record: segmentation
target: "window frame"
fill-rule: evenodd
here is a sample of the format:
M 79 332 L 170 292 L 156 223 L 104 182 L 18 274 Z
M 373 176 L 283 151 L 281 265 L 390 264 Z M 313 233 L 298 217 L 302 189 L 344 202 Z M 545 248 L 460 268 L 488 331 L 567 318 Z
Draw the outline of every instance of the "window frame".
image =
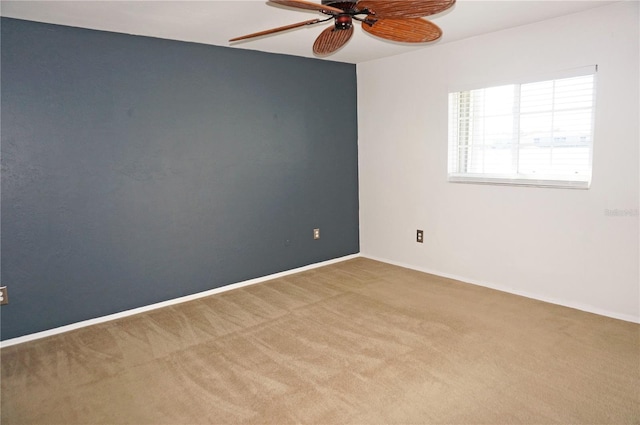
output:
M 528 78 L 515 79 L 508 81 L 475 84 L 448 88 L 448 123 L 447 132 L 448 136 L 447 151 L 447 181 L 453 183 L 463 183 L 497 185 L 524 186 L 577 189 L 590 189 L 593 173 L 593 157 L 595 133 L 595 120 L 597 93 L 597 65 L 593 65 L 539 75 Z M 564 176 L 550 174 L 539 176 L 524 173 L 508 174 L 462 172 L 458 171 L 459 164 L 452 164 L 452 157 L 454 149 L 459 151 L 461 145 L 457 134 L 464 125 L 469 126 L 469 122 L 465 123 L 460 117 L 460 105 L 453 120 L 452 115 L 451 95 L 502 86 L 514 85 L 516 88 L 514 97 L 517 101 L 517 107 L 514 107 L 514 122 L 512 132 L 517 140 L 511 144 L 512 152 L 512 162 L 518 160 L 518 156 L 523 146 L 520 142 L 520 123 L 522 116 L 521 108 L 520 89 L 522 85 L 533 83 L 540 83 L 589 75 L 593 75 L 590 127 L 591 125 L 591 136 L 588 142 L 588 163 L 589 171 L 585 178 L 579 179 L 571 179 Z M 453 125 L 457 128 L 456 132 L 455 143 L 452 142 L 452 131 Z M 461 160 L 456 156 L 457 162 Z M 553 108 L 552 113 L 557 111 Z

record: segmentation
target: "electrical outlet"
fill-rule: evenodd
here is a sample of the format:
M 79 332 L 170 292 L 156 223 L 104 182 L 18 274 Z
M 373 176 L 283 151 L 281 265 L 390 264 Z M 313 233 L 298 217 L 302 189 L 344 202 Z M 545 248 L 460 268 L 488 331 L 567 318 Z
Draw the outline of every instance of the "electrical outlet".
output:
M 421 243 L 423 243 L 424 239 L 423 230 L 417 230 L 416 237 L 416 242 Z
M 0 288 L 0 305 L 5 305 L 9 303 L 8 296 L 7 287 L 5 286 L 1 287 Z
M 314 229 L 313 230 L 313 239 L 315 240 L 320 239 L 320 229 L 318 228 Z

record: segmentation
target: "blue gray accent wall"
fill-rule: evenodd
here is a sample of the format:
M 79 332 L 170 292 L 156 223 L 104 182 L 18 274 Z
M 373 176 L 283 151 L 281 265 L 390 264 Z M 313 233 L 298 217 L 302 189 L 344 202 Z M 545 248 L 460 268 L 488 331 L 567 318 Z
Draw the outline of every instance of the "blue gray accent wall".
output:
M 9 289 L 10 304 L 0 307 L 1 338 L 5 340 L 359 252 L 356 113 L 356 65 L 75 28 L 2 18 L 1 23 L 1 280 Z M 312 228 L 321 228 L 321 240 L 312 240 Z

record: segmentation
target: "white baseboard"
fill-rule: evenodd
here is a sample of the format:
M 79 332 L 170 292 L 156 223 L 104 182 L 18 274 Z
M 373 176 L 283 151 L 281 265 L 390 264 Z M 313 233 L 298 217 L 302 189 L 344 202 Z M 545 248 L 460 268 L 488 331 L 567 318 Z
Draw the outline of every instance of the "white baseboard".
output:
M 210 290 L 153 304 L 109 315 L 83 321 L 7 340 L 0 342 L 0 348 L 2 348 L 47 337 L 67 332 L 89 326 L 114 320 L 142 313 L 161 308 L 186 302 L 220 293 L 282 277 L 301 272 L 341 262 L 359 257 L 361 254 L 354 254 L 281 272 L 224 286 Z
M 613 312 L 584 304 L 568 302 L 513 289 L 448 273 L 420 267 L 404 263 L 360 253 L 346 256 L 302 267 L 266 276 L 232 284 L 206 291 L 153 304 L 101 317 L 79 322 L 64 326 L 11 339 L 0 342 L 0 348 L 6 347 L 47 337 L 67 332 L 89 326 L 110 321 L 161 308 L 186 302 L 243 287 L 301 272 L 341 262 L 360 257 L 366 258 L 430 274 L 496 290 L 545 302 L 634 323 L 640 323 L 640 317 Z
M 543 296 L 539 294 L 516 290 L 512 288 L 507 287 L 452 274 L 430 269 L 377 257 L 369 255 L 365 253 L 360 253 L 361 258 L 366 258 L 434 275 L 455 280 L 466 283 L 484 287 L 549 303 L 579 310 L 607 317 L 640 324 L 640 316 L 636 316 L 618 313 L 585 304 L 566 301 Z

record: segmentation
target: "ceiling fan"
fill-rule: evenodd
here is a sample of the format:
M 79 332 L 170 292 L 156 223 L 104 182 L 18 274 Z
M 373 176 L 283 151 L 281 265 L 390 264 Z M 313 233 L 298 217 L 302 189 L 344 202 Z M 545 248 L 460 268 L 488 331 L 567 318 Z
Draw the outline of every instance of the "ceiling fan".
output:
M 305 26 L 334 20 L 334 25 L 324 30 L 317 38 L 313 46 L 314 53 L 321 56 L 330 54 L 338 50 L 348 42 L 353 34 L 353 21 L 359 21 L 364 31 L 381 38 L 399 42 L 418 43 L 434 41 L 441 37 L 442 31 L 438 26 L 423 18 L 446 10 L 453 6 L 456 0 L 351 0 L 347 1 L 331 0 L 322 0 L 320 4 L 304 0 L 271 0 L 267 2 L 295 8 L 317 11 L 329 17 L 323 19 L 319 18 L 254 33 L 234 38 L 228 41 L 233 42 L 262 36 Z

